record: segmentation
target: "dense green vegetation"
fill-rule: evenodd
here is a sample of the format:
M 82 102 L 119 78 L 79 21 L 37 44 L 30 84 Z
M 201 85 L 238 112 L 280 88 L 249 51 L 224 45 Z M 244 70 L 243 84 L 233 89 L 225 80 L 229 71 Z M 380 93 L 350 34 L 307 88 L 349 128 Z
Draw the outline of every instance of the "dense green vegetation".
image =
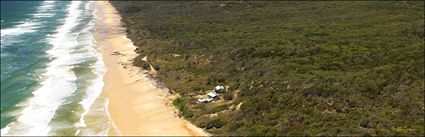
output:
M 183 112 L 183 116 L 213 134 L 220 135 L 424 135 L 424 1 L 416 1 L 368 2 L 364 1 L 350 2 L 337 1 L 333 2 L 302 2 L 288 1 L 284 2 L 212 1 L 191 2 L 111 1 L 122 16 L 129 36 L 138 47 L 137 52 L 141 55 L 135 59 L 135 65 L 144 66 L 140 59 L 147 55 L 150 64 L 157 70 L 159 79 L 182 96 L 173 103 Z M 217 85 L 227 85 L 231 88 L 225 94 L 227 99 L 205 104 L 197 104 L 195 96 L 203 94 Z

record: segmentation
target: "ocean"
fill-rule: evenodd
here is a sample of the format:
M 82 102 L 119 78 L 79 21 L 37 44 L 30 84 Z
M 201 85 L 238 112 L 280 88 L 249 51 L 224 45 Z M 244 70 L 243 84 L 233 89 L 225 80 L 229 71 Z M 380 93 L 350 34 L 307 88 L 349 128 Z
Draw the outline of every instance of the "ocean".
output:
M 1 58 L 1 135 L 107 135 L 110 123 L 107 111 L 107 100 L 98 97 L 102 94 L 103 78 L 106 69 L 101 55 L 96 49 L 96 42 L 93 35 L 95 30 L 95 11 L 90 8 L 91 1 L 1 1 L 1 44 L 0 48 Z

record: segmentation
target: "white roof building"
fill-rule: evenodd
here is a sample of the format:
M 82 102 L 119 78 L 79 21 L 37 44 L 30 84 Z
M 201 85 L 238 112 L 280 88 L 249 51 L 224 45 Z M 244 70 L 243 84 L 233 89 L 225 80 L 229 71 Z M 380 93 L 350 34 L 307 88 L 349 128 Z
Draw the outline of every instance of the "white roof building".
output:
M 221 85 L 214 87 L 214 89 L 212 90 L 217 91 L 224 90 L 225 89 L 224 86 L 219 86 Z
M 218 97 L 218 94 L 214 92 L 209 92 L 207 95 L 209 96 L 207 97 L 214 98 Z
M 196 101 L 199 103 L 207 103 L 213 101 L 213 98 L 200 98 Z
M 206 99 L 204 98 L 200 98 L 196 101 L 199 103 L 205 103 L 210 102 Z

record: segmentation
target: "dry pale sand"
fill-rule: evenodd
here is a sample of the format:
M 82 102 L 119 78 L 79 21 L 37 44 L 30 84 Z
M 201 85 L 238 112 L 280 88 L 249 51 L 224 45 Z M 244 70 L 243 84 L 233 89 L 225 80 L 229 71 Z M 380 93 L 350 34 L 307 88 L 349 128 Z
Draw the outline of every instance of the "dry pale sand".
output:
M 132 41 L 127 38 L 125 33 L 121 26 L 120 17 L 114 7 L 107 1 L 95 1 L 92 7 L 96 9 L 96 31 L 95 35 L 96 43 L 103 56 L 107 69 L 104 79 L 105 85 L 103 91 L 109 98 L 109 104 L 108 108 L 113 124 L 115 128 L 110 128 L 109 135 L 175 135 L 180 136 L 184 135 L 199 136 L 204 136 L 208 135 L 203 130 L 196 127 L 184 119 L 175 116 L 174 112 L 174 108 L 170 105 L 170 101 L 167 89 L 161 89 L 154 85 L 155 81 L 144 76 L 144 72 L 139 68 L 131 65 L 132 59 L 136 56 L 134 52 L 135 47 L 133 46 Z M 116 51 L 121 54 L 111 54 Z

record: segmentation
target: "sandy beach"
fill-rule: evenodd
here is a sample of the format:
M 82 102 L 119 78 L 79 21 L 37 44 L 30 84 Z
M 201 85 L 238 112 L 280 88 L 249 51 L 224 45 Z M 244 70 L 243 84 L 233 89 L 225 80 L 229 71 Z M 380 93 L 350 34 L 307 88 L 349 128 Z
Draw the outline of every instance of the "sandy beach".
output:
M 120 16 L 114 8 L 108 1 L 95 1 L 92 7 L 96 9 L 96 30 L 95 37 L 99 51 L 103 54 L 103 58 L 107 68 L 104 78 L 105 85 L 103 89 L 103 94 L 109 98 L 109 104 L 108 109 L 113 123 L 109 131 L 109 135 L 157 135 L 196 136 L 203 136 L 207 135 L 202 129 L 198 128 L 187 121 L 179 117 L 174 114 L 174 109 L 170 104 L 170 96 L 167 89 L 162 89 L 155 86 L 155 81 L 146 77 L 146 72 L 137 67 L 132 66 L 132 60 L 136 55 L 132 41 L 127 38 L 124 29 L 121 27 Z

